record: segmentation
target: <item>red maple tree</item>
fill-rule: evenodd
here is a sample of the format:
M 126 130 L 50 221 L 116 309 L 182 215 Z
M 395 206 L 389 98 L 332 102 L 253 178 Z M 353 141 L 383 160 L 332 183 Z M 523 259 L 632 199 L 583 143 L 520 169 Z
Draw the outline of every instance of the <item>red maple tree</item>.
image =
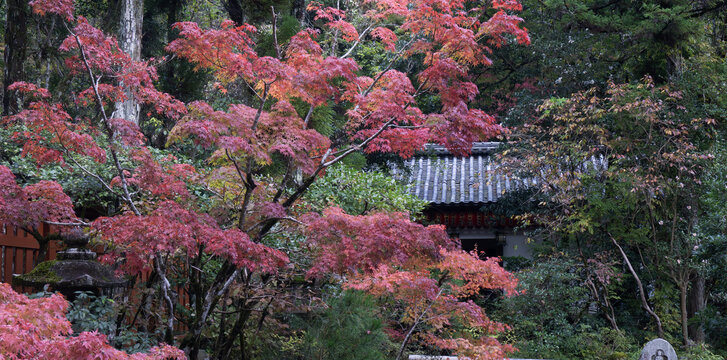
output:
M 414 338 L 425 344 L 452 351 L 459 356 L 475 359 L 499 359 L 515 349 L 490 336 L 503 331 L 508 326 L 490 320 L 479 306 L 467 299 L 487 289 L 502 289 L 508 297 L 516 293 L 517 280 L 501 267 L 497 258 L 482 260 L 476 254 L 461 251 L 457 242 L 449 238 L 441 225 L 423 226 L 409 221 L 406 213 L 380 213 L 364 216 L 347 215 L 340 209 L 330 208 L 320 217 L 311 221 L 307 228 L 308 239 L 314 250 L 315 262 L 308 272 L 308 277 L 319 277 L 332 274 L 348 277 L 345 287 L 366 291 L 379 297 L 391 297 L 404 309 L 399 324 L 403 332 L 393 332 L 401 343 L 397 358 L 401 358 L 408 342 Z
M 152 270 L 149 286 L 158 287 L 165 316 L 165 341 L 172 343 L 176 320 L 183 320 L 190 332 L 178 343 L 196 357 L 214 312 L 225 299 L 241 310 L 229 331 L 221 330 L 213 356 L 227 358 L 237 338 L 244 347 L 244 331 L 252 312 L 262 311 L 261 323 L 270 305 L 285 289 L 275 287 L 299 268 L 285 253 L 286 246 L 265 241 L 274 232 L 304 233 L 313 262 L 306 271 L 312 279 L 344 274 L 344 285 L 377 294 L 392 293 L 408 314 L 402 321 L 411 328 L 403 340 L 402 350 L 412 336 L 431 345 L 478 359 L 501 358 L 508 349 L 490 336 L 505 327 L 489 320 L 478 306 L 466 299 L 485 289 L 502 289 L 511 294 L 516 281 L 493 260 L 483 261 L 458 249 L 441 227 L 425 227 L 411 222 L 406 214 L 377 214 L 355 217 L 331 208 L 322 215 L 306 214 L 300 198 L 327 168 L 356 152 L 391 152 L 407 159 L 426 142 L 440 142 L 456 153 L 466 153 L 472 141 L 487 139 L 504 131 L 494 118 L 467 105 L 479 92 L 467 73 L 472 66 L 489 65 L 488 53 L 509 42 L 529 43 L 527 31 L 519 26 L 521 19 L 508 13 L 520 10 L 518 1 L 493 1 L 494 16 L 487 18 L 485 10 L 461 0 L 362 0 L 354 12 L 313 2 L 308 6 L 317 27 L 305 28 L 284 43 L 274 42 L 276 56 L 260 56 L 255 50 L 256 27 L 224 21 L 217 29 L 203 29 L 190 21 L 176 24 L 180 36 L 166 47 L 168 51 L 215 75 L 221 87 L 232 82 L 245 86 L 253 97 L 251 103 L 229 103 L 224 110 L 200 100 L 185 104 L 153 88 L 157 75 L 152 61 L 133 61 L 115 41 L 73 11 L 73 1 L 32 0 L 35 13 L 60 15 L 66 22 L 69 36 L 61 45 L 69 70 L 84 80 L 87 88 L 76 91 L 73 115 L 46 90 L 24 82 L 12 86 L 34 98 L 25 109 L 3 121 L 6 126 L 21 124 L 30 130 L 13 135 L 24 142 L 24 153 L 41 165 L 56 161 L 92 177 L 123 204 L 123 212 L 94 220 L 91 230 L 110 247 L 108 260 L 118 262 L 130 275 Z M 129 97 L 177 123 L 168 138 L 171 148 L 191 141 L 209 151 L 208 168 L 198 170 L 171 157 L 155 158 L 137 124 L 113 116 L 113 104 Z M 335 106 L 345 120 L 338 137 L 327 137 L 310 125 L 316 106 Z M 364 73 L 356 60 L 355 49 L 363 44 L 381 44 L 386 60 L 377 73 Z M 178 279 L 191 299 L 190 310 L 181 314 L 171 277 Z M 85 164 L 89 161 L 109 162 L 114 175 L 100 174 Z M 423 95 L 440 99 L 435 111 L 424 111 L 417 102 Z M 409 58 L 420 65 L 413 73 L 398 65 Z M 270 174 L 265 166 L 282 162 L 283 175 Z M 212 259 L 219 262 L 212 275 L 204 272 L 203 267 Z M 4 196 L 0 206 L 16 207 L 13 196 Z M 206 192 L 204 199 L 188 190 L 191 186 Z M 306 109 L 302 112 L 293 105 L 302 103 Z

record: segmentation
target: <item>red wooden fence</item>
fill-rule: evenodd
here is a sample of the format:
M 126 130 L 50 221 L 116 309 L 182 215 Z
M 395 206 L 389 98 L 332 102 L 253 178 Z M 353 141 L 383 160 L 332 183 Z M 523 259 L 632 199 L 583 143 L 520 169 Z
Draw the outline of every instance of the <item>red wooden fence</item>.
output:
M 32 236 L 23 230 L 11 225 L 0 224 L 0 282 L 12 283 L 13 274 L 23 274 L 31 271 L 38 255 L 39 244 Z M 54 259 L 59 248 L 59 241 L 51 241 L 49 245 L 48 251 L 44 260 Z M 50 230 L 48 225 L 44 225 L 41 229 L 41 234 L 47 234 Z M 28 290 L 26 289 L 15 289 L 18 290 Z

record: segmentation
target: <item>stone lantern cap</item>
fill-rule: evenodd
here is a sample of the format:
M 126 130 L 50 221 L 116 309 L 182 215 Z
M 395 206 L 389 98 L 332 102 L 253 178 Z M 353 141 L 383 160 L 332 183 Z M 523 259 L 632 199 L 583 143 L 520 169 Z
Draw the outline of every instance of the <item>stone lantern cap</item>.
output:
M 76 291 L 96 290 L 106 288 L 115 288 L 124 286 L 128 280 L 117 277 L 110 268 L 96 261 L 96 253 L 86 248 L 89 241 L 89 237 L 79 229 L 75 229 L 61 236 L 62 240 L 67 247 L 64 251 L 59 251 L 56 255 L 56 259 L 43 262 L 39 264 L 29 273 L 20 275 L 14 275 L 13 283 L 17 285 L 29 286 L 40 290 L 48 284 L 51 289 L 65 293 L 72 293 Z

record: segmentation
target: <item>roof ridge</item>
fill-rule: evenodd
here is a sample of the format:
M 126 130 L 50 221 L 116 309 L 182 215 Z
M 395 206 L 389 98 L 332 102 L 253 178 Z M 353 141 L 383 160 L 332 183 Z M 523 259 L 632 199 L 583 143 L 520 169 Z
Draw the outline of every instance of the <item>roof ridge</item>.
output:
M 471 155 L 478 154 L 487 154 L 492 152 L 500 146 L 501 142 L 473 142 L 470 153 Z M 424 145 L 424 150 L 420 153 L 433 153 L 438 154 L 451 155 L 451 153 L 445 146 L 438 144 L 432 143 L 428 143 Z

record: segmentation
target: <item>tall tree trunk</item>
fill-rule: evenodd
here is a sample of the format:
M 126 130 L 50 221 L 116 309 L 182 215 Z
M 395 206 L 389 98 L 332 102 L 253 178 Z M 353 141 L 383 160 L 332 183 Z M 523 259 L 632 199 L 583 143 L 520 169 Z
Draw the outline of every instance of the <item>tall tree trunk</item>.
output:
M 17 104 L 18 100 L 13 92 L 8 90 L 8 86 L 15 82 L 23 80 L 24 74 L 24 70 L 23 63 L 26 55 L 27 33 L 27 23 L 29 16 L 29 10 L 27 4 L 27 0 L 7 0 L 7 17 L 5 27 L 4 75 L 3 88 L 3 107 L 2 114 L 6 116 L 17 112 L 18 108 Z
M 306 7 L 305 0 L 292 0 L 291 9 L 291 15 L 295 17 L 301 24 L 301 25 L 305 25 L 307 10 L 306 12 Z
M 705 293 L 705 278 L 700 275 L 696 275 L 689 292 L 688 309 L 688 313 L 690 318 L 694 316 L 705 308 L 706 304 Z M 703 343 L 705 340 L 705 335 L 704 330 L 701 324 L 689 325 L 689 337 L 697 343 Z
M 679 284 L 680 298 L 680 317 L 682 332 L 682 342 L 685 347 L 689 345 L 688 320 L 687 302 L 688 292 L 688 281 L 684 281 Z
M 121 49 L 130 56 L 132 60 L 139 61 L 141 57 L 142 24 L 143 22 L 143 0 L 122 0 L 119 36 Z M 128 120 L 138 125 L 139 121 L 140 108 L 139 105 L 133 98 L 129 90 L 125 91 L 127 99 L 125 101 L 116 103 L 115 112 L 114 116 Z
M 239 26 L 245 23 L 245 16 L 243 8 L 240 0 L 223 0 L 223 5 L 228 14 L 230 18 L 235 24 Z

